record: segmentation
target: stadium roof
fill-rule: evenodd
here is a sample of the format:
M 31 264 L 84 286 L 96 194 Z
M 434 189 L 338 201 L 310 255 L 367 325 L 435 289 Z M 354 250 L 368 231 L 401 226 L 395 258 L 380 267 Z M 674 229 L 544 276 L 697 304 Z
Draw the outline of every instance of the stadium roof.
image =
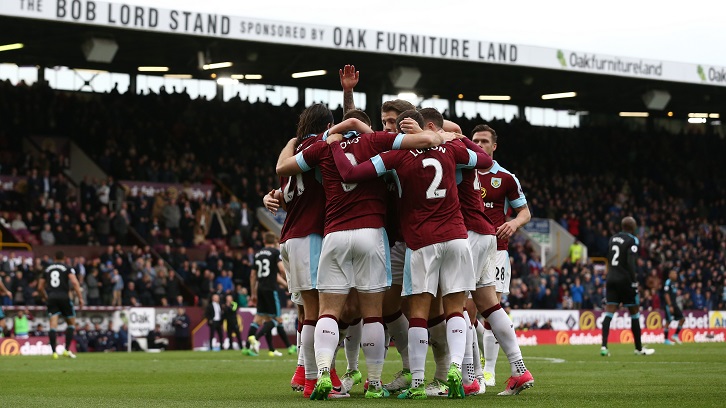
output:
M 598 71 L 574 69 L 573 64 L 581 57 L 602 61 L 610 57 L 595 55 L 580 55 L 566 50 L 561 57 L 552 53 L 550 64 L 562 64 L 561 68 L 544 68 L 538 63 L 518 63 L 523 47 L 515 44 L 491 43 L 470 44 L 469 52 L 492 62 L 479 62 L 477 58 L 434 58 L 410 55 L 400 49 L 400 39 L 394 52 L 362 52 L 354 45 L 361 40 L 356 29 L 341 28 L 339 41 L 344 45 L 348 41 L 353 42 L 349 49 L 333 49 L 310 41 L 311 32 L 308 26 L 307 41 L 287 41 L 288 35 L 262 41 L 242 40 L 221 35 L 195 34 L 194 29 L 188 36 L 160 31 L 120 29 L 108 26 L 71 23 L 0 16 L 0 45 L 22 42 L 25 48 L 0 53 L 0 62 L 11 62 L 21 65 L 64 66 L 136 73 L 139 66 L 169 66 L 169 73 L 191 74 L 197 78 L 208 79 L 211 71 L 200 70 L 200 51 L 206 62 L 232 61 L 233 67 L 213 71 L 219 76 L 254 73 L 263 75 L 263 83 L 290 86 L 329 89 L 338 89 L 337 70 L 346 64 L 354 64 L 362 74 L 362 80 L 356 90 L 362 92 L 395 94 L 402 91 L 413 91 L 424 97 L 438 96 L 447 99 L 457 99 L 460 93 L 465 100 L 477 100 L 479 95 L 511 95 L 511 104 L 570 110 L 610 113 L 647 110 L 641 96 L 650 90 L 663 90 L 670 93 L 671 99 L 664 112 L 651 112 L 654 117 L 672 111 L 683 118 L 689 112 L 722 112 L 726 93 L 726 72 L 720 67 L 705 67 L 708 80 L 698 79 L 694 65 L 684 65 L 684 82 L 651 79 L 646 76 L 591 74 Z M 114 39 L 119 47 L 112 64 L 88 62 L 81 48 L 82 44 L 91 37 Z M 413 89 L 393 86 L 389 73 L 399 67 L 416 67 L 422 75 Z M 543 100 L 540 95 L 569 91 L 578 93 L 576 98 Z M 291 73 L 323 69 L 328 75 L 296 79 L 291 77 Z M 711 69 L 714 75 L 723 77 L 723 85 L 709 85 Z M 659 61 L 645 61 L 652 69 L 657 69 Z M 640 63 L 612 57 L 616 63 Z M 222 30 L 223 21 L 218 20 L 216 30 Z M 182 23 L 182 12 L 177 17 L 178 24 Z M 145 17 L 147 26 L 150 16 L 147 10 Z M 679 65 L 672 71 L 681 74 Z M 325 35 L 333 36 L 332 29 Z M 453 44 L 449 41 L 449 54 Z

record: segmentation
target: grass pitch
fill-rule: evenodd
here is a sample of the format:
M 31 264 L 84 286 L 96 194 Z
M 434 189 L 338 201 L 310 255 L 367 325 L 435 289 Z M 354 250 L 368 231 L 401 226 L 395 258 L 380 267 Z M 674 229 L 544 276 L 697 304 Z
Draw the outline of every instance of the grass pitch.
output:
M 309 401 L 290 389 L 289 382 L 296 364 L 295 356 L 271 358 L 263 352 L 259 358 L 247 357 L 233 351 L 213 352 L 111 353 L 79 354 L 76 360 L 64 358 L 53 360 L 49 357 L 0 357 L 0 407 L 256 407 L 308 406 L 324 404 L 340 406 L 386 406 L 446 404 L 451 406 L 544 407 L 724 407 L 726 392 L 721 381 L 726 377 L 726 344 L 686 344 L 674 346 L 655 345 L 656 355 L 635 357 L 632 345 L 612 344 L 610 357 L 600 357 L 598 346 L 545 346 L 523 347 L 525 361 L 535 378 L 535 386 L 514 397 L 498 397 L 509 374 L 509 366 L 504 355 L 500 353 L 497 369 L 497 386 L 487 390 L 485 394 L 460 400 L 437 398 L 414 402 L 393 399 L 364 400 L 362 386 L 354 387 L 351 398 L 326 401 Z M 393 347 L 384 371 L 385 382 L 401 367 Z M 427 379 L 432 378 L 433 364 L 431 360 L 427 366 Z M 345 359 L 338 358 L 341 375 L 345 368 Z M 365 375 L 364 359 L 361 354 L 362 371 Z

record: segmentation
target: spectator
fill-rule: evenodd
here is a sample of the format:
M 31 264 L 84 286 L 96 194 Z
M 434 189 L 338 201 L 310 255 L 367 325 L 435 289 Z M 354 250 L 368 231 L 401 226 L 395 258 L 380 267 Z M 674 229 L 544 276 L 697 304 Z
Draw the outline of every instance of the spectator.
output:
M 89 306 L 100 306 L 100 288 L 102 285 L 99 279 L 99 273 L 97 268 L 93 268 L 90 274 L 86 276 L 85 282 L 87 287 L 87 291 L 86 291 L 88 303 Z
M 55 245 L 55 237 L 50 224 L 46 223 L 47 224 L 44 224 L 43 230 L 40 235 L 41 240 L 42 244 L 46 246 L 50 246 Z
M 119 269 L 114 269 L 112 273 L 111 284 L 113 285 L 112 300 L 111 306 L 121 306 L 122 302 L 122 291 L 124 287 L 124 282 L 118 270 Z
M 89 346 L 90 340 L 89 336 L 90 328 L 90 324 L 87 323 L 85 326 L 77 325 L 74 338 L 76 346 L 76 351 L 79 352 L 84 353 L 89 351 Z
M 13 320 L 13 330 L 15 337 L 21 339 L 25 339 L 29 338 L 30 332 L 30 321 L 32 317 L 27 309 L 20 309 L 17 313 Z
M 99 213 L 95 217 L 96 222 L 95 225 L 95 231 L 98 237 L 99 241 L 101 245 L 108 245 L 109 241 L 109 237 L 111 232 L 111 219 L 108 213 L 108 209 L 104 204 L 100 209 Z
M 168 339 L 164 338 L 162 335 L 159 324 L 156 324 L 154 329 L 149 331 L 147 335 L 147 343 L 149 349 L 157 349 L 164 350 L 168 347 L 169 343 Z
M 581 309 L 583 304 L 585 290 L 581 283 L 580 277 L 576 277 L 574 282 L 570 288 L 570 293 L 571 291 L 573 304 L 574 309 Z
M 38 323 L 35 330 L 32 332 L 32 336 L 35 337 L 43 337 L 47 336 L 47 332 L 43 329 L 43 325 L 40 323 Z
M 190 321 L 188 316 L 187 316 L 183 307 L 177 308 L 177 315 L 172 322 L 175 332 L 175 341 L 176 349 L 183 350 L 187 350 L 191 349 L 191 344 L 190 340 L 191 336 L 190 327 Z

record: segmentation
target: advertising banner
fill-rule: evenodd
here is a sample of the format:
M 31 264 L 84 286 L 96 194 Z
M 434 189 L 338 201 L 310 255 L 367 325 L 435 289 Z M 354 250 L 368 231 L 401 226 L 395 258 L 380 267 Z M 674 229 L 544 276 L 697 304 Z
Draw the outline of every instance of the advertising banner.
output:
M 123 324 L 130 324 L 132 317 L 132 310 L 138 310 L 133 315 L 133 319 L 137 320 L 137 326 L 139 320 L 148 319 L 146 326 L 153 329 L 155 324 L 160 324 L 162 334 L 169 337 L 175 333 L 171 323 L 177 315 L 177 308 L 135 308 L 103 306 L 87 306 L 82 309 L 76 309 L 76 326 L 84 326 L 89 323 L 92 329 L 97 324 L 106 331 L 110 322 L 114 330 L 118 331 Z M 46 332 L 49 327 L 49 320 L 46 313 L 46 308 L 42 306 L 3 306 L 4 313 L 8 317 L 5 322 L 11 330 L 14 316 L 19 309 L 28 310 L 33 317 L 30 328 L 34 329 L 39 323 Z M 186 313 L 190 318 L 192 324 L 197 324 L 202 318 L 200 308 L 186 307 Z M 61 332 L 65 330 L 67 326 L 64 320 L 60 318 L 57 331 Z M 138 336 L 145 336 L 149 330 L 142 327 L 136 331 Z M 152 312 L 153 316 L 146 310 L 143 315 L 138 313 L 139 309 L 148 309 Z M 148 320 L 154 323 L 148 324 Z
M 715 328 L 726 329 L 726 311 L 709 311 L 709 328 Z
M 580 311 L 576 310 L 548 310 L 526 309 L 512 309 L 509 316 L 512 320 L 515 328 L 523 324 L 529 325 L 533 323 L 540 327 L 545 323 L 549 322 L 554 330 L 575 330 L 579 329 Z
M 155 328 L 155 312 L 154 308 L 131 308 L 128 312 L 127 319 L 128 317 L 128 322 L 129 334 L 132 336 L 139 336 L 137 337 L 145 336 L 147 333 Z
M 543 330 L 521 331 L 517 332 L 517 339 L 520 346 L 533 346 L 545 344 L 570 345 L 601 345 L 602 331 L 598 330 L 575 330 L 571 331 Z M 682 342 L 689 343 L 726 342 L 726 329 L 683 329 L 679 336 Z M 634 344 L 633 334 L 630 330 L 618 329 L 610 329 L 608 343 L 625 343 Z M 646 344 L 662 344 L 664 340 L 663 330 L 644 329 L 641 336 L 642 342 Z
M 31 355 L 52 355 L 52 350 L 47 337 L 30 337 L 26 339 L 6 338 L 0 338 L 0 356 Z M 64 345 L 59 344 L 56 351 L 61 354 L 65 349 Z M 76 352 L 75 343 L 74 341 L 69 349 L 73 352 Z
M 683 312 L 684 318 L 684 328 L 695 329 L 706 329 L 710 327 L 709 320 L 709 313 L 695 310 L 688 310 Z M 581 310 L 579 320 L 579 328 L 583 330 L 596 329 L 601 329 L 605 311 Z M 651 311 L 640 311 L 640 322 L 641 328 L 648 329 L 662 329 L 665 321 L 665 313 L 661 310 L 655 310 Z M 615 313 L 610 326 L 611 329 L 630 329 L 631 325 L 631 320 L 629 315 L 626 311 L 622 310 Z M 678 324 L 675 322 L 671 322 L 673 326 Z
M 723 67 L 610 55 L 579 51 L 490 41 L 480 38 L 450 37 L 425 34 L 387 31 L 356 27 L 324 25 L 309 21 L 285 22 L 237 16 L 221 12 L 207 12 L 159 8 L 152 5 L 131 5 L 116 1 L 70 0 L 39 1 L 5 0 L 0 3 L 0 15 L 117 28 L 260 42 L 430 58 L 511 65 L 648 79 L 726 86 L 726 68 Z

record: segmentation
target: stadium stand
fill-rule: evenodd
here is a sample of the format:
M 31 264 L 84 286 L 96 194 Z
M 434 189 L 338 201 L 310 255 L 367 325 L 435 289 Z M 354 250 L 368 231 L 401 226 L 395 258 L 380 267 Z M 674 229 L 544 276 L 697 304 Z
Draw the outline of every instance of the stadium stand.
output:
M 124 283 L 122 304 L 173 305 L 181 291 L 175 273 L 183 280 L 183 286 L 199 300 L 216 291 L 242 294 L 249 284 L 250 254 L 262 245 L 252 214 L 243 226 L 241 210 L 260 206 L 262 195 L 278 185 L 272 164 L 295 126 L 300 106 L 274 106 L 265 102 L 192 100 L 182 92 L 140 95 L 56 92 L 40 84 L 15 86 L 0 82 L 0 174 L 26 180 L 25 187 L 2 192 L 3 227 L 19 240 L 36 245 L 109 245 L 106 253 L 89 259 L 77 258 L 72 261 L 90 277 L 98 269 L 99 304 L 110 305 L 113 298 L 112 270 L 117 268 Z M 638 266 L 643 308 L 659 308 L 661 283 L 668 271 L 676 268 L 684 289 L 677 300 L 683 309 L 722 310 L 725 304 L 726 242 L 721 225 L 726 225 L 726 169 L 718 154 L 726 150 L 725 140 L 714 135 L 632 131 L 626 128 L 602 127 L 563 129 L 530 126 L 525 120 L 497 121 L 488 122 L 501 136 L 495 158 L 519 176 L 534 216 L 554 219 L 586 245 L 591 256 L 604 256 L 608 237 L 617 231 L 621 216 L 633 213 L 640 222 L 641 260 Z M 512 292 L 508 299 L 511 308 L 601 308 L 604 292 L 605 268 L 595 263 L 566 263 L 544 268 L 530 244 L 519 236 L 509 247 L 512 264 Z M 87 179 L 75 186 L 63 173 L 66 157 L 46 151 L 39 156 L 27 154 L 9 139 L 32 135 L 63 135 L 76 140 L 109 176 L 106 180 Z M 34 273 L 44 261 L 37 258 L 33 268 L 4 260 L 0 274 L 18 299 L 2 299 L 3 303 L 33 304 L 36 300 Z M 194 198 L 173 189 L 151 198 L 130 194 L 118 180 L 205 184 L 214 186 L 206 196 Z M 448 116 L 467 133 L 484 119 Z

